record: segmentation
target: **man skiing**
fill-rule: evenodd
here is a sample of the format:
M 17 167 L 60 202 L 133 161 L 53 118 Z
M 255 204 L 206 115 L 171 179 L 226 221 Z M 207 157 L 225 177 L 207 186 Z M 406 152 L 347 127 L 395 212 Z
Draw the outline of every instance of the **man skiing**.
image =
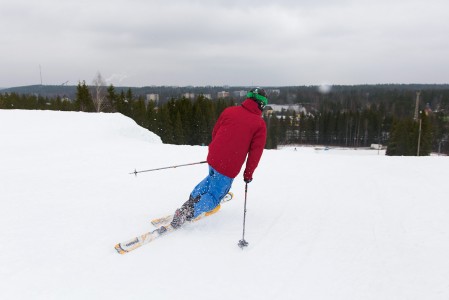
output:
M 230 107 L 224 110 L 218 119 L 213 130 L 207 160 L 209 167 L 209 174 L 192 191 L 189 198 L 175 213 L 171 226 L 176 229 L 180 227 L 186 222 L 194 219 L 203 213 L 212 211 L 217 208 L 221 200 L 229 191 L 233 181 L 240 171 L 246 159 L 246 164 L 243 176 L 246 183 L 252 182 L 253 174 L 259 163 L 266 141 L 266 126 L 261 116 L 262 112 L 268 101 L 265 90 L 260 88 L 253 88 L 247 94 L 247 99 L 239 106 Z

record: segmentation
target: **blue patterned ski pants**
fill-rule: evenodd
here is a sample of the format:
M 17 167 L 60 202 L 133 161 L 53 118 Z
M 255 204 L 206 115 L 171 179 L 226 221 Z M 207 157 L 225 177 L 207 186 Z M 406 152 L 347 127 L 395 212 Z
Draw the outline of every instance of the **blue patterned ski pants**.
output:
M 196 217 L 202 213 L 207 212 L 212 210 L 219 205 L 221 200 L 229 191 L 232 185 L 233 179 L 221 174 L 214 169 L 209 165 L 209 172 L 208 176 L 201 181 L 193 190 L 190 195 L 192 198 L 196 198 L 200 196 L 200 198 L 198 202 L 194 204 L 194 217 Z

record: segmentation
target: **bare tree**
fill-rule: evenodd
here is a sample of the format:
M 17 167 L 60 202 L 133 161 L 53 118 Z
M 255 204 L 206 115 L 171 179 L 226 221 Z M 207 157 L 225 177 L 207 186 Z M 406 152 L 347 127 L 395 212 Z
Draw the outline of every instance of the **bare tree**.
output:
M 108 108 L 108 103 L 106 97 L 106 83 L 103 78 L 100 72 L 98 72 L 97 75 L 93 81 L 93 84 L 94 90 L 92 94 L 93 104 L 94 102 L 94 107 L 96 112 L 102 112 L 107 110 Z

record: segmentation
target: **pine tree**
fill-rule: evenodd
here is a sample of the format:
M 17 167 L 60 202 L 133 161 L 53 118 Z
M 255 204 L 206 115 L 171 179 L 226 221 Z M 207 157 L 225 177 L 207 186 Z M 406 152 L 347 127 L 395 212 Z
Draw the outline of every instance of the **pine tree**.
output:
M 431 149 L 431 141 L 432 135 L 430 123 L 427 117 L 424 113 L 421 113 L 421 135 L 419 138 L 419 122 L 415 121 L 410 118 L 396 119 L 393 124 L 387 149 L 386 155 L 393 156 L 414 156 L 418 155 L 418 141 L 419 141 L 420 147 L 419 156 L 426 156 L 430 155 Z
M 430 121 L 430 119 L 426 114 L 425 112 L 421 112 L 421 131 L 420 144 L 420 148 L 419 155 L 422 156 L 429 156 L 432 150 L 432 142 L 433 138 L 432 125 Z M 418 135 L 419 133 L 419 128 L 418 130 Z
M 279 121 L 275 113 L 272 113 L 271 115 L 264 117 L 264 121 L 266 122 L 267 132 L 267 139 L 265 147 L 267 149 L 277 149 L 278 144 L 279 132 Z
M 158 131 L 157 133 L 161 138 L 164 143 L 170 144 L 174 144 L 173 126 L 170 117 L 168 109 L 166 105 L 164 105 L 159 109 L 158 114 Z
M 144 99 L 140 96 L 137 100 L 132 102 L 132 119 L 137 122 L 136 123 L 145 128 L 149 127 L 148 126 L 146 115 L 146 108 Z
M 196 102 L 193 106 L 192 120 L 191 125 L 191 144 L 197 145 L 201 145 L 203 141 L 202 140 L 203 131 L 205 126 L 205 123 L 203 114 L 201 110 L 200 103 Z
M 86 112 L 92 112 L 93 110 L 93 102 L 88 88 L 85 82 L 86 81 L 81 82 L 83 83 L 79 82 L 77 87 L 76 98 L 75 103 L 77 111 L 78 110 Z
M 118 112 L 126 116 L 131 117 L 131 106 L 132 98 L 131 98 L 127 98 L 131 96 L 132 97 L 132 93 L 129 93 L 125 94 L 125 93 L 122 89 L 121 91 L 118 97 L 117 96 L 116 108 L 117 112 Z
M 112 84 L 107 88 L 106 95 L 106 100 L 108 104 L 109 107 L 111 107 L 111 111 L 113 112 L 117 112 L 118 111 L 117 106 L 117 101 L 118 101 L 114 86 Z
M 176 117 L 175 119 L 173 128 L 174 142 L 176 144 L 181 145 L 185 144 L 185 140 L 183 130 L 181 115 L 179 111 L 176 113 Z
M 146 112 L 146 118 L 147 128 L 152 132 L 158 134 L 158 118 L 157 109 L 155 103 L 156 102 L 150 101 L 148 104 Z
M 177 101 L 177 105 L 178 111 L 179 112 L 182 124 L 182 128 L 184 143 L 185 144 L 193 145 L 192 138 L 193 132 L 192 134 L 193 112 L 193 106 L 192 101 L 189 100 L 185 98 L 181 98 L 181 99 Z

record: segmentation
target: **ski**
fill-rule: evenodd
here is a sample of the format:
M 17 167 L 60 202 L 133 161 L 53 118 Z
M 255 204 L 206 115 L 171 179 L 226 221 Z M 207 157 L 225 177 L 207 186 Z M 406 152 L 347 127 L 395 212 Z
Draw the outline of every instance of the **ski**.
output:
M 152 224 L 159 227 L 149 232 L 145 233 L 130 240 L 115 245 L 115 250 L 120 254 L 125 254 L 138 248 L 155 240 L 156 239 L 176 230 L 170 224 L 171 220 L 173 219 L 173 215 L 168 215 L 168 216 L 161 218 L 153 220 Z M 204 217 L 209 216 L 217 212 L 220 208 L 220 204 L 213 210 L 202 214 L 190 222 L 195 222 L 199 220 Z M 228 202 L 233 198 L 233 194 L 230 191 L 221 201 L 220 203 Z
M 120 243 L 115 246 L 115 250 L 120 254 L 125 254 L 138 248 L 153 241 L 158 238 L 166 234 L 175 230 L 170 224 L 166 226 L 162 226 L 152 231 L 146 233 L 142 235 L 136 237 L 128 241 Z
M 221 203 L 224 203 L 229 201 L 233 199 L 233 194 L 232 192 L 228 192 L 225 196 L 220 202 L 220 203 L 214 210 L 204 213 L 203 213 L 191 221 L 189 222 L 195 222 L 203 218 L 211 215 L 217 212 L 221 207 Z M 170 214 L 160 218 L 157 218 L 150 221 L 152 225 L 157 227 L 169 224 L 173 219 L 174 214 Z

